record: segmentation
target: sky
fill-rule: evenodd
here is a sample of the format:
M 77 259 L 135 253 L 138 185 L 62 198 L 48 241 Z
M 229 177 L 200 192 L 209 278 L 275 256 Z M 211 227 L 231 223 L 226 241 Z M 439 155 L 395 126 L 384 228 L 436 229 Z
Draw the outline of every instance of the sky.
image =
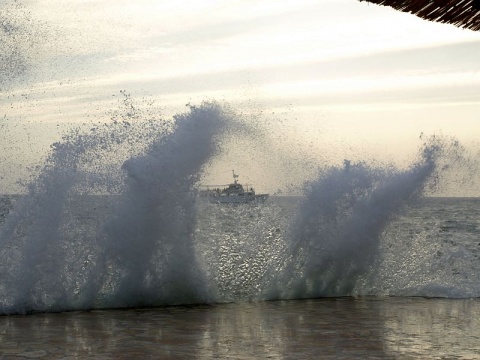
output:
M 385 7 L 354 0 L 236 1 L 204 0 L 200 1 L 118 0 L 3 0 L 0 4 L 0 17 L 8 19 L 11 27 L 1 29 L 0 104 L 2 153 L 0 160 L 2 188 L 16 190 L 15 179 L 25 177 L 27 169 L 40 161 L 67 128 L 109 118 L 106 114 L 117 106 L 123 89 L 134 98 L 151 99 L 167 117 L 185 110 L 185 103 L 198 104 L 205 100 L 225 101 L 239 111 L 261 114 L 268 124 L 277 124 L 274 136 L 323 163 L 338 163 L 345 159 L 377 158 L 402 164 L 416 154 L 421 134 L 441 134 L 454 137 L 474 153 L 479 148 L 480 120 L 480 33 L 445 24 L 435 23 Z M 223 159 L 228 169 L 234 160 Z

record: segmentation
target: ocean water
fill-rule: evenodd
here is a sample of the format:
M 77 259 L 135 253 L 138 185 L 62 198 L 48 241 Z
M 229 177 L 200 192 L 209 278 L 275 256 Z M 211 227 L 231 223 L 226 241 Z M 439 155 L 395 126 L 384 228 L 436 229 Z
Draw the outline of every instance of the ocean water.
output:
M 86 312 L 45 313 L 36 315 L 0 317 L 0 355 L 4 359 L 40 358 L 45 359 L 127 359 L 140 358 L 183 359 L 319 359 L 477 359 L 480 354 L 478 347 L 480 303 L 474 300 L 433 299 L 402 297 L 385 298 L 337 298 L 264 302 L 241 302 L 210 306 L 205 305 L 115 310 L 97 310 Z
M 474 199 L 424 197 L 440 182 L 450 162 L 465 161 L 458 141 L 440 137 L 427 138 L 419 150 L 417 160 L 405 169 L 344 161 L 343 165 L 320 168 L 315 179 L 306 182 L 297 197 L 271 197 L 265 205 L 245 206 L 212 206 L 196 196 L 206 166 L 223 150 L 229 136 L 244 137 L 254 142 L 262 140 L 258 127 L 219 103 L 206 103 L 175 116 L 173 121 L 146 119 L 125 96 L 126 114 L 119 112 L 113 122 L 82 132 L 75 130 L 53 145 L 48 158 L 21 196 L 3 196 L 1 204 L 0 252 L 1 266 L 0 289 L 0 313 L 7 314 L 134 307 L 352 296 L 421 296 L 455 298 L 479 297 L 478 276 L 478 201 Z
M 0 201 L 0 273 L 1 353 L 3 357 L 60 358 L 65 356 L 82 357 L 125 358 L 140 357 L 189 358 L 314 357 L 320 354 L 333 358 L 369 357 L 374 358 L 441 358 L 449 355 L 471 359 L 480 355 L 475 345 L 480 336 L 478 323 L 480 287 L 480 268 L 479 210 L 480 200 L 473 198 L 436 198 L 427 196 L 441 183 L 449 164 L 466 161 L 458 141 L 442 137 L 425 138 L 415 161 L 404 169 L 345 160 L 341 166 L 320 166 L 316 176 L 304 184 L 297 196 L 271 196 L 266 203 L 234 206 L 208 204 L 196 195 L 205 169 L 221 153 L 232 136 L 261 141 L 262 131 L 216 102 L 193 106 L 170 121 L 149 119 L 135 109 L 126 96 L 127 114 L 118 113 L 112 122 L 85 131 L 73 130 L 56 143 L 22 195 L 4 195 Z
M 437 199 L 424 197 L 441 179 L 449 161 L 462 159 L 462 150 L 457 141 L 437 137 L 427 138 L 418 151 L 418 159 L 406 169 L 373 166 L 365 162 L 352 163 L 346 159 L 342 165 L 322 168 L 314 179 L 304 184 L 300 197 L 271 197 L 264 206 L 214 206 L 202 202 L 196 195 L 206 165 L 224 150 L 225 139 L 231 136 L 261 140 L 256 127 L 217 103 L 206 103 L 174 117 L 173 121 L 145 120 L 130 103 L 126 97 L 128 113 L 108 125 L 95 127 L 86 132 L 73 131 L 52 146 L 52 151 L 37 175 L 26 188 L 26 193 L 16 198 L 3 197 L 0 234 L 0 313 L 9 314 L 114 308 L 353 296 L 422 296 L 456 298 L 479 297 L 478 264 L 478 203 L 476 199 Z
M 279 141 L 272 128 L 282 126 L 282 119 L 266 120 L 254 103 L 237 111 L 227 104 L 213 101 L 187 106 L 186 110 L 166 120 L 148 99 L 139 105 L 125 90 L 120 91 L 119 107 L 114 109 L 77 109 L 87 123 L 65 130 L 35 167 L 20 179 L 21 195 L 4 195 L 28 161 L 36 157 L 28 141 L 25 145 L 15 136 L 38 137 L 79 120 L 68 116 L 69 86 L 81 97 L 110 98 L 112 94 L 79 94 L 76 89 L 97 70 L 84 48 L 90 39 L 80 30 L 80 43 L 72 44 L 69 35 L 32 15 L 19 1 L 6 1 L 2 10 L 0 79 L 6 106 L 0 122 L 3 138 L 0 159 L 11 173 L 0 173 L 0 359 L 318 359 L 480 359 L 480 199 L 431 197 L 459 168 L 474 179 L 478 169 L 478 157 L 468 155 L 459 142 L 446 136 L 422 137 L 416 159 L 400 168 L 370 159 L 334 165 L 329 159 L 312 160 L 306 146 Z M 242 162 L 264 176 L 266 184 L 289 191 L 297 196 L 271 196 L 265 204 L 230 206 L 207 204 L 196 196 L 207 173 L 219 165 L 240 171 Z M 91 38 L 124 48 L 127 62 L 130 46 L 125 32 L 114 25 L 114 42 L 102 38 L 102 22 L 97 21 Z M 62 87 L 49 95 L 38 87 L 55 88 L 56 78 Z M 305 183 L 290 187 L 289 172 Z M 103 55 L 115 56 L 102 46 Z M 115 24 L 124 24 L 113 13 Z M 51 60 L 42 53 L 53 51 Z
M 292 246 L 287 239 L 293 232 L 292 227 L 308 200 L 301 197 L 271 197 L 265 204 L 229 206 L 197 202 L 195 206 L 198 218 L 192 235 L 195 240 L 191 249 L 195 255 L 184 258 L 196 261 L 195 269 L 202 272 L 202 286 L 207 288 L 208 298 L 199 300 L 195 295 L 182 302 L 173 294 L 157 296 L 157 304 L 146 298 L 147 285 L 130 288 L 129 301 L 136 300 L 132 308 L 123 309 L 125 298 L 120 296 L 118 304 L 107 298 L 109 289 L 105 287 L 99 291 L 97 300 L 88 307 L 77 301 L 88 280 L 85 276 L 89 262 L 98 262 L 99 246 L 95 239 L 120 202 L 119 196 L 84 195 L 71 200 L 67 220 L 62 220 L 63 256 L 62 263 L 66 286 L 70 278 L 73 293 L 55 302 L 45 291 L 53 287 L 43 283 L 43 295 L 32 291 L 28 302 L 8 304 L 13 288 L 3 287 L 2 300 L 6 313 L 35 312 L 28 315 L 0 316 L 0 359 L 35 358 L 47 359 L 80 358 L 120 359 L 143 358 L 247 359 L 256 358 L 289 359 L 305 358 L 346 359 L 362 358 L 379 359 L 434 359 L 449 358 L 474 359 L 480 357 L 480 302 L 477 291 L 480 249 L 479 232 L 479 198 L 420 198 L 413 205 L 391 220 L 381 233 L 371 265 L 353 287 L 345 288 L 340 280 L 327 291 L 326 280 L 309 280 L 322 286 L 324 294 L 311 295 L 307 286 L 298 286 L 299 278 L 307 279 L 306 274 L 290 276 L 278 292 L 278 282 L 286 280 L 285 271 L 292 271 Z M 0 218 L 4 229 L 6 220 L 24 200 L 24 196 L 2 196 Z M 148 271 L 178 279 L 159 259 L 152 262 Z M 332 271 L 338 271 L 333 263 L 333 269 L 322 268 L 323 257 L 316 270 L 308 272 L 308 279 L 317 276 L 329 279 Z M 337 260 L 346 266 L 365 254 L 361 252 L 353 256 L 346 248 L 346 258 Z M 305 256 L 295 263 L 295 271 L 307 271 Z M 160 291 L 176 289 L 168 283 L 157 282 L 154 288 Z M 48 274 L 42 273 L 33 284 L 38 290 Z M 2 258 L 2 282 L 8 270 L 4 266 L 13 259 Z M 36 272 L 47 272 L 48 264 L 37 262 Z M 3 248 L 3 254 L 19 252 L 13 243 L 10 248 Z M 184 284 L 178 284 L 181 299 L 185 299 Z M 170 266 L 189 267 L 190 262 L 177 262 Z M 324 244 L 321 252 L 332 251 Z M 25 260 L 17 253 L 16 262 Z M 191 305 L 167 306 L 184 302 Z M 173 253 L 167 246 L 161 250 Z M 18 233 L 17 240 L 26 235 Z M 307 297 L 312 299 L 286 300 Z
M 300 251 L 290 237 L 298 231 L 294 226 L 309 200 L 301 197 L 273 196 L 264 204 L 220 205 L 205 203 L 199 198 L 194 207 L 197 217 L 188 235 L 193 241 L 179 250 L 167 239 L 159 238 L 153 254 L 146 254 L 137 240 L 128 251 L 130 256 L 150 260 L 149 264 L 135 263 L 135 259 L 123 258 L 121 263 L 100 267 L 106 244 L 99 243 L 120 200 L 119 196 L 85 195 L 69 200 L 69 210 L 62 213 L 59 244 L 38 244 L 34 254 L 29 254 L 25 228 L 16 228 L 12 239 L 4 239 L 2 269 L 2 307 L 5 314 L 33 312 L 208 303 L 247 302 L 251 301 L 350 296 L 416 296 L 466 299 L 479 297 L 480 251 L 480 198 L 422 198 L 373 234 L 379 237 L 359 244 L 356 238 L 344 239 L 337 235 L 334 241 L 345 241 L 344 248 L 317 233 L 316 243 L 304 243 Z M 0 217 L 3 231 L 8 216 L 17 216 L 15 208 L 26 201 L 25 196 L 1 196 Z M 19 284 L 20 293 L 13 282 L 24 270 L 32 277 L 28 290 Z M 125 273 L 128 265 L 138 272 L 127 289 L 121 289 L 121 282 L 133 275 Z M 86 304 L 83 292 L 92 291 L 90 282 L 95 283 L 97 292 Z M 27 256 L 43 256 L 32 264 L 33 269 L 20 269 L 19 265 L 27 267 Z M 22 223 L 17 226 L 28 227 L 32 224 Z M 202 293 L 201 298 L 189 286 Z M 171 284 L 174 278 L 180 283 Z M 98 285 L 100 276 L 104 283 Z

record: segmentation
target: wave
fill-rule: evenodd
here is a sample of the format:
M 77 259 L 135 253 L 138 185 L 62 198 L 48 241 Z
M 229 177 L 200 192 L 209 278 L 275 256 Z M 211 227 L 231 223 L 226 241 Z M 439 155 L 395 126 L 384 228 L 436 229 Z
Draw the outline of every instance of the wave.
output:
M 293 213 L 273 204 L 257 207 L 207 207 L 196 200 L 196 187 L 206 166 L 222 151 L 223 139 L 232 134 L 247 137 L 255 132 L 229 109 L 214 102 L 193 106 L 172 120 L 159 119 L 136 108 L 129 97 L 125 95 L 125 110 L 115 113 L 110 124 L 94 127 L 87 133 L 74 131 L 55 144 L 37 179 L 29 185 L 27 194 L 18 200 L 0 230 L 0 312 L 5 314 L 104 308 L 111 308 L 335 296 L 382 295 L 388 294 L 417 295 L 423 292 L 402 292 L 380 275 L 385 233 L 392 222 L 419 200 L 440 176 L 445 154 L 454 151 L 456 142 L 434 137 L 426 140 L 419 152 L 418 161 L 405 171 L 388 168 L 376 168 L 364 163 L 344 162 L 343 166 L 327 168 L 306 185 L 303 199 Z M 430 284 L 422 289 L 436 289 L 436 295 L 449 286 Z M 449 289 L 444 296 L 453 294 Z

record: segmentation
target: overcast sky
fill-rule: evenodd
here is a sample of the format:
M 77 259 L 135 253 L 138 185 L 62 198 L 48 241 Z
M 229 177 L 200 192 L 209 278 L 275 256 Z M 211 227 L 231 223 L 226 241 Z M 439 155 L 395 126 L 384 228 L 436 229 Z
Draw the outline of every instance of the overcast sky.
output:
M 420 133 L 441 133 L 454 136 L 469 146 L 476 146 L 480 129 L 480 32 L 460 29 L 450 25 L 429 22 L 389 8 L 352 0 L 233 1 L 87 0 L 23 0 L 21 9 L 13 10 L 12 1 L 7 1 L 0 8 L 18 26 L 13 32 L 0 34 L 18 45 L 18 51 L 11 54 L 12 67 L 3 66 L 2 82 L 6 83 L 1 101 L 4 133 L 26 142 L 32 151 L 22 151 L 18 141 L 4 140 L 4 154 L 15 152 L 14 162 L 24 162 L 45 150 L 60 134 L 63 125 L 98 119 L 114 106 L 120 90 L 125 90 L 134 97 L 155 99 L 155 103 L 168 115 L 183 111 L 187 102 L 197 104 L 206 99 L 225 101 L 235 107 L 265 112 L 270 120 L 281 116 L 285 128 L 279 130 L 294 142 L 315 143 L 310 151 L 319 153 L 332 152 L 328 159 L 335 161 L 363 152 L 369 156 L 380 151 L 385 157 L 402 159 L 415 152 Z M 27 71 L 18 71 L 20 65 Z

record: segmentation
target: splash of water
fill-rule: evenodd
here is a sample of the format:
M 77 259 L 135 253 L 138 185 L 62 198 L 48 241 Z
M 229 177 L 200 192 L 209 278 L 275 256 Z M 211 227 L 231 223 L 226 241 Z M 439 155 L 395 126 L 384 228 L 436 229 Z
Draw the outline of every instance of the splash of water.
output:
M 418 162 L 405 171 L 400 171 L 393 169 L 374 168 L 364 163 L 352 164 L 347 160 L 341 168 L 335 167 L 328 169 L 315 181 L 309 184 L 298 216 L 291 228 L 285 268 L 269 296 L 284 298 L 302 298 L 306 297 L 367 295 L 371 292 L 370 277 L 378 274 L 375 270 L 380 253 L 382 235 L 390 222 L 415 202 L 430 188 L 434 187 L 440 175 L 439 165 L 446 153 L 455 154 L 458 144 L 454 141 L 433 137 L 426 141 L 420 152 Z
M 19 81 L 27 75 L 31 74 L 31 70 L 35 67 L 33 58 L 38 55 L 41 41 L 44 24 L 40 24 L 34 20 L 28 10 L 17 1 L 9 0 L 3 0 L 0 6 L 0 90 L 6 93 L 15 82 Z
M 217 149 L 215 137 L 223 133 L 227 125 L 226 116 L 218 106 L 206 105 L 200 107 L 190 107 L 190 113 L 176 117 L 176 128 L 173 132 L 153 143 L 144 154 L 130 159 L 122 165 L 127 174 L 126 187 L 122 201 L 107 225 L 107 240 L 106 252 L 113 257 L 112 265 L 118 274 L 118 284 L 114 290 L 115 303 L 125 306 L 168 303 L 206 302 L 209 298 L 208 289 L 196 263 L 194 248 L 194 232 L 196 224 L 195 201 L 193 186 L 198 182 L 202 167 L 213 156 Z
M 174 123 L 160 120 L 143 121 L 138 124 L 130 121 L 140 116 L 126 97 L 128 112 L 114 118 L 114 122 L 104 128 L 93 128 L 90 134 L 73 133 L 52 146 L 52 152 L 38 179 L 29 186 L 28 195 L 21 198 L 1 229 L 0 238 L 2 265 L 0 287 L 2 312 L 56 311 L 77 308 L 136 306 L 167 303 L 203 302 L 208 300 L 208 292 L 197 267 L 192 245 L 195 222 L 193 186 L 197 181 L 202 167 L 218 150 L 218 138 L 233 122 L 218 104 L 205 104 L 175 117 Z M 98 221 L 97 228 L 82 229 L 82 222 L 77 209 L 88 195 L 101 193 L 109 194 L 110 204 L 104 208 L 107 218 Z M 111 166 L 122 162 L 122 154 L 128 158 L 121 167 Z
M 395 293 L 386 284 L 390 279 L 379 279 L 385 232 L 394 219 L 437 184 L 449 156 L 456 153 L 458 143 L 435 137 L 426 141 L 415 164 L 403 171 L 392 168 L 378 168 L 362 163 L 352 164 L 346 160 L 343 166 L 326 169 L 316 180 L 309 183 L 294 219 L 279 206 L 225 208 L 204 206 L 196 201 L 195 186 L 206 166 L 219 152 L 225 135 L 249 136 L 251 130 L 226 108 L 214 103 L 206 103 L 177 116 L 171 121 L 157 118 L 138 109 L 128 95 L 124 94 L 124 111 L 113 113 L 111 124 L 94 126 L 89 133 L 73 132 L 55 144 L 38 178 L 28 186 L 28 194 L 19 199 L 0 230 L 0 313 L 18 313 L 176 304 Z
M 394 247 L 395 238 L 385 239 L 390 224 L 432 187 L 436 187 L 442 171 L 453 163 L 466 163 L 459 155 L 457 143 L 440 138 L 430 138 L 421 149 L 418 162 L 405 171 L 373 167 L 365 163 L 345 162 L 344 166 L 329 168 L 307 186 L 304 198 L 293 221 L 280 207 L 208 209 L 196 202 L 195 187 L 205 167 L 217 155 L 226 135 L 236 134 L 240 142 L 250 132 L 229 110 L 214 103 L 206 103 L 177 116 L 171 122 L 139 109 L 124 91 L 123 108 L 111 114 L 112 123 L 94 125 L 89 132 L 73 131 L 52 147 L 50 154 L 36 179 L 27 186 L 27 194 L 18 201 L 0 229 L 0 314 L 116 307 L 372 294 L 478 295 L 477 276 L 466 282 L 446 264 L 476 261 L 463 246 L 449 252 L 440 247 L 434 247 L 418 238 L 411 252 L 405 251 L 405 243 Z M 0 5 L 0 89 L 8 89 L 32 71 L 40 46 L 39 26 L 32 26 L 32 18 L 15 0 Z M 429 272 L 414 262 L 408 269 L 412 275 L 405 276 L 404 262 L 420 254 L 430 267 L 448 276 L 449 281 L 424 275 Z M 270 150 L 263 143 L 264 133 L 256 130 L 253 153 Z M 458 280 L 462 287 L 452 290 L 452 279 Z M 395 260 L 401 252 L 403 264 Z

